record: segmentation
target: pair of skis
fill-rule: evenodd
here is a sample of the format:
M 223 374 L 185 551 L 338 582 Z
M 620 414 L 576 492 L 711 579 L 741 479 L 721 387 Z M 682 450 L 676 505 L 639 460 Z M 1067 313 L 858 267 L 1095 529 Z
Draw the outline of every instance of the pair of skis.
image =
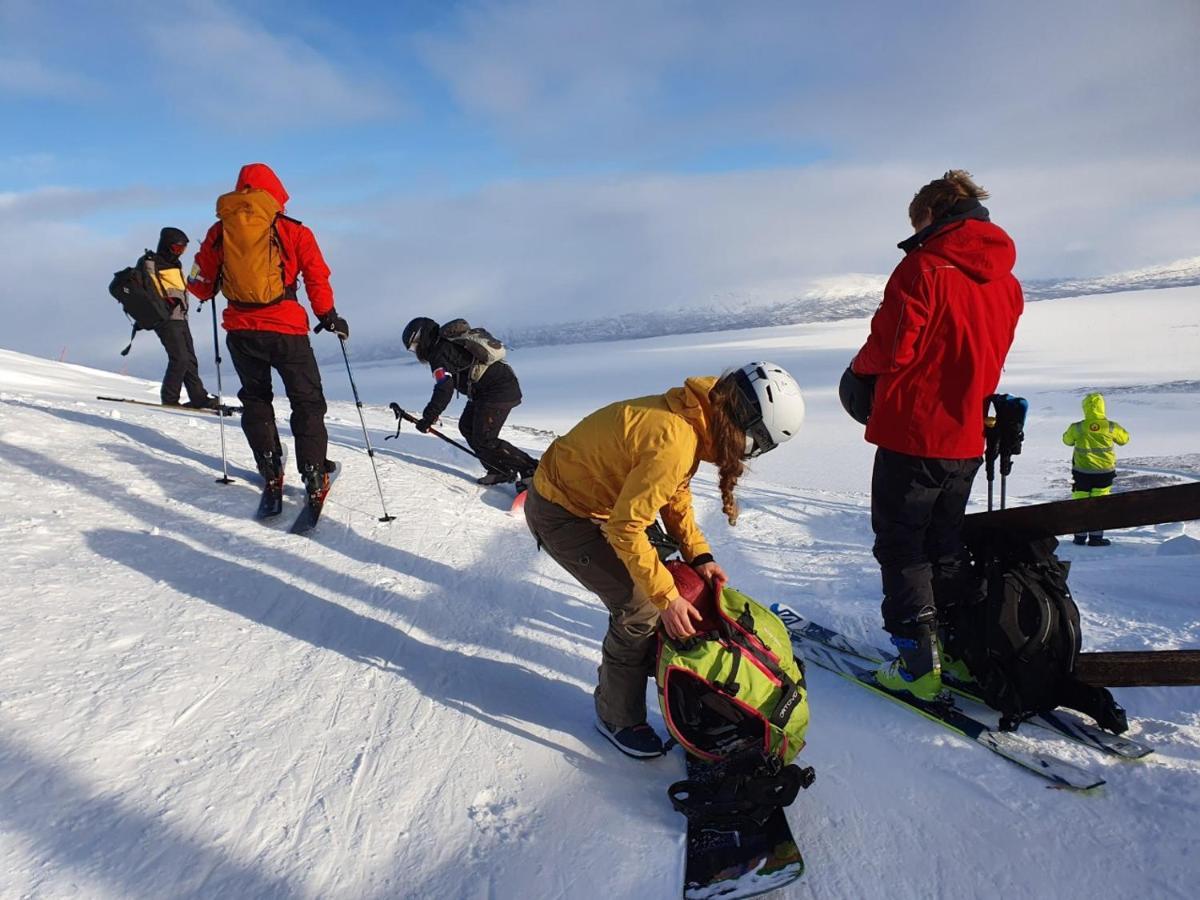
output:
M 852 639 L 808 620 L 787 608 L 776 603 L 772 608 L 788 628 L 794 646 L 807 660 L 844 678 L 907 707 L 1063 788 L 1089 791 L 1105 783 L 1103 778 L 1044 749 L 1038 741 L 1027 735 L 997 730 L 966 712 L 952 701 L 924 702 L 905 692 L 892 692 L 881 686 L 874 677 L 875 668 L 895 657 L 891 653 Z M 1089 723 L 1076 714 L 1065 710 L 1058 710 L 1029 718 L 1025 724 L 1101 753 L 1125 759 L 1139 759 L 1153 752 L 1153 748 L 1132 739 L 1112 734 Z M 958 683 L 944 676 L 944 683 L 958 696 L 974 702 L 982 702 L 969 684 Z
M 229 416 L 242 413 L 242 407 L 222 404 L 216 408 L 190 406 L 186 404 L 174 404 L 170 405 L 148 401 L 126 398 L 97 395 L 97 399 L 103 401 L 130 404 L 150 407 L 173 413 Z
M 304 504 L 289 530 L 293 534 L 305 534 L 314 529 L 320 517 L 329 490 L 341 468 L 335 464 L 329 463 L 334 467 L 328 472 L 329 483 L 325 490 L 318 495 L 311 495 L 306 492 Z M 264 486 L 256 516 L 260 520 L 267 520 L 282 514 L 283 504 L 282 481 L 277 490 L 268 483 Z
M 127 398 L 103 396 L 97 396 L 97 400 L 146 406 L 176 413 L 214 415 L 227 416 L 241 413 L 243 408 L 223 405 L 215 409 L 194 407 L 183 405 L 175 406 Z M 304 534 L 312 530 L 319 520 L 328 491 L 328 489 L 318 496 L 306 495 L 305 503 L 289 530 L 293 534 Z M 255 517 L 260 520 L 268 520 L 281 514 L 283 509 L 283 499 L 282 484 L 277 491 L 267 484 L 264 488 Z M 329 473 L 330 487 L 339 469 L 336 465 Z

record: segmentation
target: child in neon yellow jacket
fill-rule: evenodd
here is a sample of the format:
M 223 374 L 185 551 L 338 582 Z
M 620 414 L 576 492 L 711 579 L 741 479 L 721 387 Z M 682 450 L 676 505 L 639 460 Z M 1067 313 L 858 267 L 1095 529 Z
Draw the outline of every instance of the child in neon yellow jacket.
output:
M 1063 443 L 1074 448 L 1072 464 L 1072 500 L 1109 495 L 1116 473 L 1116 455 L 1114 447 L 1126 445 L 1131 437 L 1125 428 L 1106 417 L 1105 400 L 1099 392 L 1086 394 L 1082 402 L 1084 418 L 1071 424 L 1063 435 Z M 1102 530 L 1074 534 L 1074 544 L 1107 547 L 1111 542 L 1103 537 Z

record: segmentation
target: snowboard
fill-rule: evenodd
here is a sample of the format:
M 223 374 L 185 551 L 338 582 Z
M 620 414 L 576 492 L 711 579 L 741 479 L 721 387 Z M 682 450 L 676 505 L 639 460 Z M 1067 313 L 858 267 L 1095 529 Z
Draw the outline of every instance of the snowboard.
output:
M 799 879 L 804 874 L 804 863 L 783 809 L 776 809 L 761 827 L 741 827 L 720 823 L 705 823 L 688 820 L 684 897 L 693 900 L 716 897 L 720 900 L 755 897 L 781 888 Z M 688 780 L 706 783 L 719 780 L 723 773 L 723 764 L 706 762 L 690 755 L 686 758 Z

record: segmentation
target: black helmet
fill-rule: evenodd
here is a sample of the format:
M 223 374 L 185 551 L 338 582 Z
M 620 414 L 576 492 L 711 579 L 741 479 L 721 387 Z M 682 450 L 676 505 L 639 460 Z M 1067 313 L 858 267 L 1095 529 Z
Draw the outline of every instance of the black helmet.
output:
M 437 322 L 427 317 L 417 317 L 410 321 L 403 330 L 402 339 L 405 348 L 414 353 L 419 359 L 424 361 L 428 349 L 436 339 L 440 328 Z

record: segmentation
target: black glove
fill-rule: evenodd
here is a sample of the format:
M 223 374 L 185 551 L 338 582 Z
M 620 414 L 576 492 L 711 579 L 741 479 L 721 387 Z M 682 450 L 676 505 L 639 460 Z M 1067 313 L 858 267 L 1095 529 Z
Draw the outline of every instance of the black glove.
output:
M 435 421 L 423 417 L 415 423 L 415 426 L 418 431 L 424 434 L 428 433 L 435 423 Z
M 866 376 L 857 374 L 848 366 L 842 376 L 839 385 L 839 395 L 843 408 L 853 419 L 863 425 L 867 423 L 872 410 L 876 376 Z
M 330 309 L 327 313 L 320 317 L 319 322 L 314 331 L 318 333 L 323 330 L 336 334 L 342 340 L 348 339 L 349 335 L 349 331 L 348 324 L 344 318 L 340 317 L 335 309 Z

